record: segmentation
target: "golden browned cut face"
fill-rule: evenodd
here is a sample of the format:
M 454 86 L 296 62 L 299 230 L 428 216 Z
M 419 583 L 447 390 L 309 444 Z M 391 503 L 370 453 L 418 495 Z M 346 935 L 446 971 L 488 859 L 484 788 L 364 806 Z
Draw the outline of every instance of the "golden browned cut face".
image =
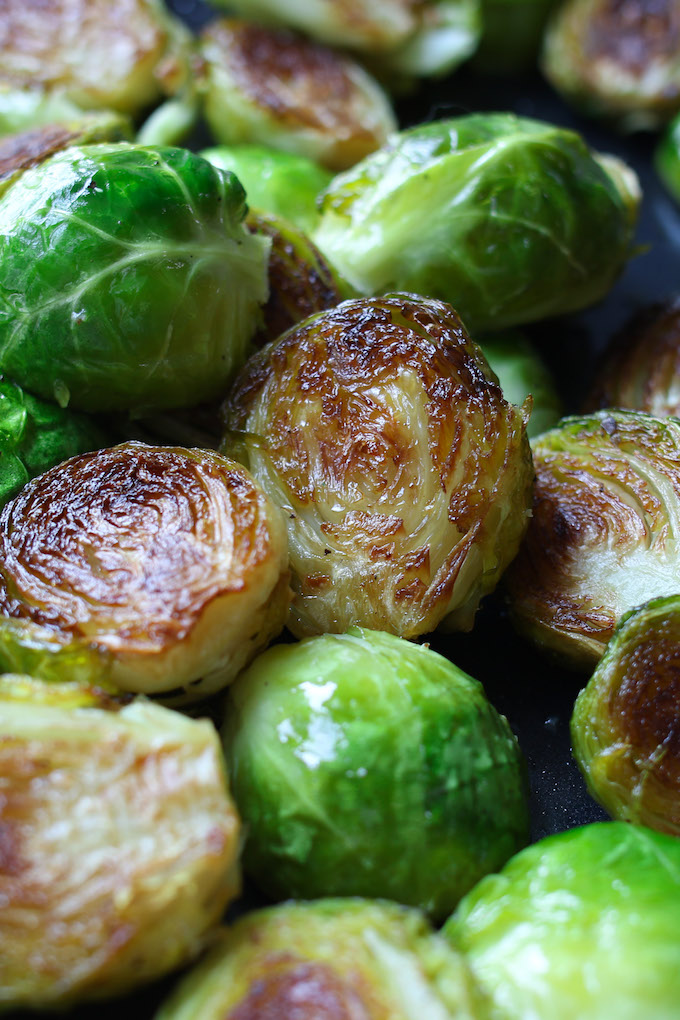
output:
M 533 474 L 523 412 L 506 401 L 479 348 L 469 340 L 455 312 L 447 305 L 406 294 L 350 301 L 310 318 L 253 357 L 241 374 L 225 406 L 225 421 L 237 454 L 239 437 L 254 477 L 286 512 L 295 596 L 289 626 L 298 633 L 341 632 L 353 623 L 410 637 L 431 631 L 442 621 L 460 630 L 470 627 L 481 595 L 491 590 L 515 552 L 526 525 Z
M 212 723 L 190 719 L 140 698 L 122 707 L 109 700 L 77 696 L 66 687 L 6 675 L 0 679 L 0 764 L 2 808 L 0 831 L 0 1007 L 55 1006 L 123 992 L 191 960 L 201 950 L 205 935 L 239 891 L 239 820 L 228 793 L 219 739 Z
M 28 635 L 34 626 L 61 635 L 60 640 L 100 652 L 107 664 L 106 678 L 125 691 L 156 693 L 190 688 L 189 696 L 197 697 L 221 688 L 282 629 L 289 602 L 286 536 L 280 515 L 241 465 L 210 452 L 131 443 L 71 459 L 29 483 L 5 509 L 0 524 L 0 630 L 11 625 L 24 627 Z
M 175 91 L 184 72 L 177 44 L 186 32 L 157 0 L 48 0 L 0 0 L 0 81 L 13 87 L 63 92 L 75 103 L 85 109 L 107 108 L 131 114 L 139 113 L 167 92 Z

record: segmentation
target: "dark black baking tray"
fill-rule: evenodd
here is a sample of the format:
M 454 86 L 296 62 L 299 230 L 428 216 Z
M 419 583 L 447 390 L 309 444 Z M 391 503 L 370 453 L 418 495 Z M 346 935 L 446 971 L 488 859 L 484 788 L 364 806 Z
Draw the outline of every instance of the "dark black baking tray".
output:
M 653 168 L 654 135 L 619 136 L 606 127 L 584 119 L 568 108 L 537 73 L 510 78 L 478 73 L 466 66 L 444 80 L 424 85 L 397 105 L 401 125 L 478 110 L 509 110 L 578 129 L 594 148 L 621 156 L 638 172 L 644 193 L 637 239 L 644 252 L 634 257 L 605 301 L 583 313 L 533 326 L 529 332 L 555 375 L 567 412 L 576 411 L 605 343 L 635 311 L 655 301 L 666 299 L 680 290 L 680 210 L 664 190 Z M 585 679 L 543 658 L 513 632 L 505 616 L 502 598 L 496 594 L 483 602 L 472 633 L 445 638 L 433 636 L 430 644 L 483 683 L 491 701 L 507 716 L 525 754 L 530 772 L 532 839 L 606 817 L 589 796 L 571 756 L 568 725 L 574 699 Z M 73 1020 L 151 1017 L 174 977 L 125 999 L 108 1004 L 81 1007 L 65 1014 Z M 195 29 L 220 12 L 197 0 L 171 0 L 169 6 Z M 243 904 L 255 903 L 250 892 Z

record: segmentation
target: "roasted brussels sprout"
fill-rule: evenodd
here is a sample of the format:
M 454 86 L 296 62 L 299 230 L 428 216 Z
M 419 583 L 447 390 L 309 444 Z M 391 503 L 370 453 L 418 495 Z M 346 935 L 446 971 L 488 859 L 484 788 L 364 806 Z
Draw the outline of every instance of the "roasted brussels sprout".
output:
M 527 433 L 531 438 L 556 424 L 562 414 L 562 401 L 558 394 L 554 380 L 547 366 L 536 349 L 524 334 L 516 330 L 479 337 L 479 343 L 490 366 L 497 375 L 506 400 L 521 407 L 529 394 L 532 400 L 531 413 L 527 426 Z
M 26 172 L 0 197 L 0 369 L 41 397 L 88 411 L 129 410 L 192 405 L 221 396 L 231 376 L 246 358 L 249 340 L 260 321 L 260 304 L 266 300 L 268 241 L 247 231 L 242 221 L 246 211 L 244 191 L 237 179 L 185 149 L 140 147 L 121 143 L 68 148 Z
M 520 552 L 506 574 L 513 617 L 518 628 L 546 650 L 556 652 L 577 668 L 591 669 L 601 656 L 618 620 L 630 609 L 653 598 L 676 593 L 679 585 L 678 551 L 673 530 L 680 511 L 680 420 L 659 418 L 626 410 L 608 409 L 586 417 L 569 417 L 531 442 L 536 476 L 532 517 Z
M 269 298 L 263 310 L 264 324 L 253 339 L 254 344 L 259 345 L 278 338 L 284 331 L 316 312 L 331 308 L 349 296 L 351 289 L 341 278 L 303 231 L 281 217 L 259 212 L 250 211 L 245 222 L 251 231 L 265 235 L 272 242 L 268 264 Z
M 551 13 L 561 0 L 481 0 L 482 24 L 481 39 L 472 59 L 476 67 L 488 73 L 499 74 L 517 73 L 531 69 L 535 66 L 541 46 L 545 27 Z
M 545 34 L 542 59 L 544 73 L 555 88 L 568 100 L 588 114 L 613 119 L 623 130 L 656 129 L 680 109 L 680 7 L 675 0 L 565 0 L 556 9 Z
M 645 825 L 680 837 L 680 746 L 678 726 L 680 715 L 680 595 L 653 600 L 626 614 L 615 631 L 592 677 L 577 699 L 571 721 L 574 754 L 592 795 L 613 817 Z
M 379 147 L 396 127 L 396 119 L 388 98 L 380 86 L 361 65 L 345 54 L 285 30 L 268 28 L 250 22 L 224 18 L 208 24 L 202 34 L 202 53 L 206 62 L 205 115 L 211 130 L 218 142 L 227 144 L 250 143 L 265 144 L 310 158 L 332 170 L 340 170 L 350 166 Z
M 239 820 L 228 792 L 219 740 L 211 722 L 195 721 L 142 699 L 127 704 L 68 685 L 48 687 L 28 678 L 0 676 L 0 772 L 2 780 L 0 895 L 0 1011 L 18 1007 L 62 1007 L 77 1001 L 120 994 L 188 962 L 203 947 L 206 934 L 239 890 L 238 856 Z
M 434 933 L 419 912 L 389 903 L 347 898 L 306 903 L 288 903 L 255 912 L 239 920 L 231 929 L 223 930 L 208 956 L 182 980 L 155 1020 L 223 1020 L 227 1017 L 345 1018 L 411 1020 L 416 1017 L 440 1020 L 482 1020 L 479 998 L 464 961 L 441 936 Z
M 431 631 L 441 623 L 452 629 L 470 629 L 481 597 L 492 590 L 515 553 L 526 527 L 533 475 L 523 411 L 507 403 L 478 346 L 468 339 L 454 310 L 446 304 L 403 294 L 350 300 L 310 318 L 250 359 L 225 401 L 225 452 L 243 460 L 287 517 L 294 598 L 288 625 L 296 635 L 344 631 L 353 623 L 410 637 Z
M 676 1020 L 680 993 L 680 942 L 677 936 L 677 919 L 680 914 L 680 840 L 645 828 L 616 821 L 590 824 L 543 839 L 518 853 L 499 874 L 486 877 L 466 896 L 442 931 L 466 955 L 476 979 L 491 999 L 493 1014 L 509 1020 L 612 1020 L 637 1020 L 648 1016 L 658 1020 Z
M 323 635 L 269 648 L 238 678 L 232 688 L 223 735 L 234 797 L 247 828 L 243 866 L 260 888 L 277 899 L 347 895 L 383 897 L 423 908 L 435 919 L 446 917 L 461 896 L 483 875 L 504 863 L 528 838 L 528 806 L 523 757 L 507 722 L 489 703 L 480 684 L 433 650 L 384 633 L 354 628 L 344 635 Z
M 503 328 L 585 307 L 607 293 L 628 256 L 640 193 L 636 175 L 619 161 L 594 155 L 575 131 L 505 113 L 474 114 L 420 125 L 394 135 L 387 145 L 332 181 L 322 198 L 321 220 L 313 239 L 359 293 L 374 294 L 391 289 L 411 291 L 450 301 L 473 333 Z
M 0 377 L 0 506 L 8 501 L 28 480 L 71 456 L 104 446 L 106 442 L 106 435 L 92 420 L 36 398 L 8 380 Z
M 330 182 L 332 174 L 314 161 L 302 156 L 259 145 L 244 145 L 226 146 L 210 147 L 202 151 L 201 155 L 220 168 L 234 173 L 245 188 L 249 208 L 283 217 L 308 234 L 312 232 L 318 221 L 317 197 Z
M 289 26 L 330 45 L 356 51 L 385 73 L 397 73 L 406 77 L 440 75 L 454 69 L 474 51 L 480 35 L 480 0 L 383 0 L 378 4 L 364 0 L 317 0 L 291 4 L 288 0 L 219 0 L 220 4 L 253 20 Z
M 655 167 L 661 179 L 672 196 L 680 203 L 680 114 L 674 118 L 657 143 L 654 154 Z
M 149 446 L 132 442 L 70 459 L 27 483 L 0 514 L 0 668 L 50 679 L 68 679 L 70 673 L 93 682 L 108 681 L 121 690 L 151 693 L 181 692 L 186 701 L 220 690 L 282 629 L 289 602 L 285 529 L 279 514 L 241 466 L 211 451 Z
M 643 411 L 660 417 L 680 415 L 680 394 L 678 390 L 680 375 L 680 300 L 675 299 L 648 307 L 635 314 L 611 340 L 584 402 L 584 410 L 589 411 L 609 407 L 619 407 Z

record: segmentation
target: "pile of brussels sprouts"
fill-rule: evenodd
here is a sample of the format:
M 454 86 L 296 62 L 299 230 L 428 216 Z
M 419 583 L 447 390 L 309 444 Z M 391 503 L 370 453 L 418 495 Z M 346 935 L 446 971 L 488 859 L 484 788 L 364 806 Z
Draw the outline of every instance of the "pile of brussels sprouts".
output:
M 634 256 L 643 194 L 637 172 L 620 156 L 594 149 L 582 132 L 510 110 L 450 113 L 407 124 L 408 102 L 443 93 L 462 63 L 481 81 L 540 72 L 565 101 L 615 132 L 648 132 L 663 185 L 680 200 L 680 15 L 676 3 L 607 0 L 225 1 L 220 9 L 194 5 L 192 30 L 160 0 L 71 0 L 59 5 L 14 0 L 0 23 L 0 1013 L 65 1009 L 85 1018 L 105 1000 L 159 1020 L 242 1020 L 267 1017 L 420 1020 L 674 1020 L 680 999 L 680 394 L 680 313 L 676 298 L 644 310 L 613 338 L 580 406 L 570 406 L 539 348 L 540 335 L 606 299 Z M 538 839 L 521 720 L 510 724 L 476 674 L 451 653 L 488 608 L 542 664 L 546 685 L 573 673 L 572 752 L 588 791 L 610 818 Z M 522 667 L 495 650 L 511 686 Z

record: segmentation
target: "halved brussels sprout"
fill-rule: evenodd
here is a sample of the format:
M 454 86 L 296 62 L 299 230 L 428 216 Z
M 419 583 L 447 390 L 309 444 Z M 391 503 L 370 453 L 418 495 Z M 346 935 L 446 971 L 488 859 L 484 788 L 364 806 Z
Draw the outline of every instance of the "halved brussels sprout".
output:
M 231 929 L 223 930 L 209 955 L 182 980 L 156 1015 L 156 1020 L 215 1020 L 242 1017 L 323 1018 L 327 1020 L 382 1020 L 388 1016 L 392 1020 L 482 1020 L 481 1004 L 464 961 L 442 937 L 433 932 L 420 912 L 388 903 L 348 898 L 323 900 L 312 903 L 288 903 L 255 912 L 239 920 Z
M 679 582 L 677 523 L 680 513 L 680 420 L 659 418 L 628 410 L 608 409 L 586 417 L 569 417 L 531 442 L 536 476 L 532 518 L 519 554 L 506 574 L 513 617 L 518 628 L 543 648 L 560 654 L 565 662 L 579 668 L 592 669 L 601 656 L 620 618 L 630 609 L 653 598 L 677 593 Z
M 542 56 L 542 69 L 552 85 L 568 100 L 589 114 L 613 119 L 625 130 L 656 129 L 680 109 L 680 8 L 675 0 L 565 0 L 556 9 L 546 31 Z
M 499 874 L 485 878 L 463 900 L 442 931 L 466 957 L 479 984 L 491 999 L 493 1015 L 509 1020 L 637 1020 L 647 1016 L 659 1020 L 677 1020 L 680 997 L 680 941 L 677 936 L 677 920 L 680 915 L 680 839 L 619 821 L 590 824 L 543 839 L 518 853 Z
M 516 73 L 533 69 L 537 61 L 546 23 L 552 11 L 561 0 L 481 0 L 482 30 L 479 44 L 472 58 L 475 66 L 488 73 L 497 74 Z
M 506 399 L 517 406 L 523 406 L 527 396 L 531 396 L 531 414 L 527 426 L 528 437 L 537 435 L 556 424 L 562 413 L 562 401 L 558 394 L 555 382 L 547 366 L 536 349 L 521 331 L 514 330 L 479 337 L 478 341 L 491 368 L 497 375 Z
M 628 257 L 641 192 L 635 173 L 618 160 L 593 154 L 579 134 L 564 128 L 507 113 L 483 113 L 423 124 L 394 135 L 386 146 L 333 180 L 322 197 L 321 221 L 312 238 L 360 294 L 374 294 L 389 290 L 406 290 L 450 301 L 473 333 L 507 327 L 583 308 L 606 295 Z
M 56 3 L 39 0 L 4 0 L 0 30 L 0 130 L 18 131 L 64 117 L 71 120 L 76 110 L 109 109 L 138 118 L 153 104 L 185 87 L 190 78 L 191 34 L 160 0 L 60 0 Z
M 89 419 L 36 398 L 8 380 L 0 377 L 0 506 L 12 497 L 28 480 L 67 458 L 105 445 L 106 438 L 99 426 Z
M 299 228 L 309 234 L 317 224 L 319 216 L 317 198 L 330 181 L 333 174 L 306 157 L 259 145 L 216 146 L 202 150 L 201 155 L 223 170 L 232 171 L 244 186 L 249 208 L 284 217 Z
M 592 795 L 613 817 L 645 825 L 680 837 L 680 732 L 677 725 L 680 714 L 680 594 L 646 603 L 623 617 L 593 675 L 576 700 L 571 725 L 574 754 Z
M 0 1011 L 20 1007 L 63 1007 L 79 1001 L 121 994 L 190 961 L 204 947 L 206 932 L 218 922 L 226 906 L 239 891 L 238 854 L 239 820 L 228 792 L 219 742 L 212 723 L 194 720 L 141 699 L 122 706 L 113 699 L 70 687 L 47 687 L 24 677 L 0 677 L 0 773 L 2 777 L 2 833 L 0 860 Z
M 469 339 L 453 309 L 443 303 L 405 294 L 347 301 L 302 323 L 250 359 L 224 403 L 225 451 L 243 461 L 287 517 L 294 598 L 288 625 L 296 635 L 344 631 L 354 623 L 411 637 L 431 631 L 441 623 L 453 629 L 470 629 L 481 598 L 492 590 L 516 552 L 527 523 L 533 475 L 523 411 L 507 403 L 478 346 Z
M 657 143 L 654 155 L 654 161 L 657 172 L 670 193 L 680 203 L 680 114 L 674 118 Z
M 184 700 L 193 700 L 224 687 L 283 627 L 289 603 L 285 528 L 279 514 L 242 467 L 211 451 L 149 446 L 132 442 L 70 459 L 26 484 L 0 515 L 0 666 L 5 670 L 30 673 L 49 680 L 77 677 L 94 682 L 108 681 L 121 690 L 151 693 L 180 692 Z
M 410 76 L 442 75 L 454 69 L 474 51 L 480 35 L 480 0 L 217 0 L 221 4 L 251 20 L 287 25 L 332 46 L 355 50 L 382 72 Z
M 260 305 L 266 300 L 268 241 L 249 233 L 242 222 L 246 211 L 244 190 L 236 178 L 185 149 L 142 147 L 120 143 L 69 148 L 24 173 L 0 198 L 0 369 L 40 396 L 87 411 L 128 410 L 188 406 L 221 396 L 232 375 L 247 357 L 249 341 L 260 321 Z
M 584 403 L 584 411 L 610 407 L 619 407 L 643 411 L 659 417 L 680 416 L 680 299 L 675 299 L 648 307 L 633 316 L 611 340 Z
M 271 240 L 271 247 L 268 266 L 269 298 L 263 310 L 264 324 L 253 339 L 255 346 L 277 338 L 288 329 L 314 313 L 333 307 L 349 296 L 351 288 L 341 278 L 303 231 L 281 217 L 251 210 L 245 221 L 251 232 L 262 234 Z
M 346 895 L 382 897 L 422 908 L 435 919 L 446 917 L 461 896 L 483 875 L 495 869 L 528 840 L 528 806 L 524 761 L 506 719 L 488 702 L 480 684 L 433 650 L 384 633 L 354 628 L 344 635 L 323 635 L 269 648 L 239 677 L 231 689 L 223 734 L 233 794 L 247 828 L 243 866 L 259 887 L 276 899 Z
M 332 170 L 340 170 L 352 165 L 384 143 L 397 124 L 390 102 L 380 86 L 361 65 L 345 54 L 284 30 L 267 28 L 247 21 L 225 18 L 209 23 L 201 35 L 202 53 L 206 64 L 205 115 L 211 130 L 218 142 L 227 144 L 250 143 L 265 144 L 310 158 Z

